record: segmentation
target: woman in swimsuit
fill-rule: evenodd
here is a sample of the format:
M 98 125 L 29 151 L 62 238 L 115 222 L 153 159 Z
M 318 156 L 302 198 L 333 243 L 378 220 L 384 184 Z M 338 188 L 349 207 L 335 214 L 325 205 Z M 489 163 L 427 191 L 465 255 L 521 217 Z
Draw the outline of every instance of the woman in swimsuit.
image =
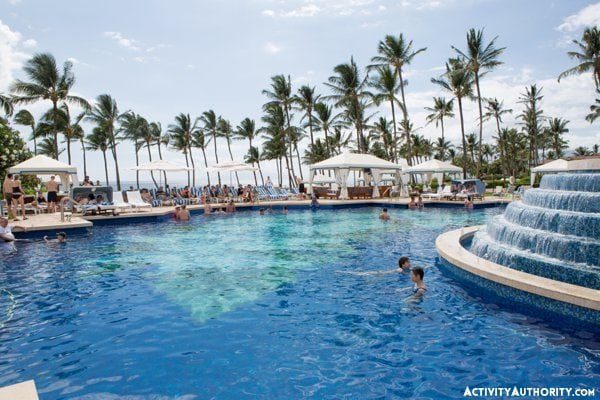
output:
M 413 293 L 414 297 L 422 297 L 427 290 L 427 288 L 423 281 L 424 275 L 424 269 L 416 267 L 411 270 L 411 279 L 415 284 L 413 289 Z
M 22 213 L 23 217 L 23 221 L 27 219 L 25 216 L 24 193 L 21 184 L 21 182 L 18 175 L 15 175 L 12 184 L 12 198 L 13 202 L 16 206 L 15 207 L 15 220 L 17 219 L 16 214 L 19 203 L 21 206 Z

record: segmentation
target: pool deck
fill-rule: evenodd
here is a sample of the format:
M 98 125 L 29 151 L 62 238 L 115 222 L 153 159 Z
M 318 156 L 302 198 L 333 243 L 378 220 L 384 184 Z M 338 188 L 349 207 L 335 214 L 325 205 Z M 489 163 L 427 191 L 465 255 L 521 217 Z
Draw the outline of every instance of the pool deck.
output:
M 29 215 L 25 221 L 19 220 L 10 222 L 14 227 L 13 231 L 17 233 L 24 232 L 37 232 L 89 228 L 93 226 L 94 221 L 105 221 L 165 216 L 173 212 L 175 206 L 166 206 L 142 210 L 138 212 L 134 211 L 123 212 L 115 216 L 111 214 L 80 216 L 82 215 L 72 215 L 70 220 L 61 221 L 60 213 Z M 320 199 L 319 204 L 323 207 L 366 206 L 372 205 L 404 208 L 408 205 L 409 199 L 405 198 L 396 199 L 382 198 L 380 199 L 340 200 L 334 200 Z M 310 207 L 310 200 L 283 200 L 279 201 L 263 201 L 255 203 L 236 203 L 236 209 L 267 207 L 271 206 L 276 208 L 287 206 L 291 208 L 296 207 Z M 425 208 L 429 206 L 454 207 L 459 208 L 463 207 L 462 202 L 456 201 L 434 200 L 423 200 Z M 488 198 L 474 203 L 475 207 L 491 206 L 510 203 L 512 199 L 504 198 Z M 190 205 L 186 207 L 191 211 L 202 210 L 203 205 Z M 212 209 L 223 208 L 226 204 L 211 204 Z
M 473 274 L 491 281 L 523 291 L 600 312 L 600 290 L 592 289 L 546 278 L 513 269 L 491 262 L 476 255 L 462 246 L 462 241 L 474 235 L 482 226 L 475 226 L 450 231 L 442 234 L 436 240 L 436 248 L 441 257 L 455 266 Z
M 33 380 L 29 380 L 24 382 L 0 388 L 0 400 L 39 400 L 35 384 Z

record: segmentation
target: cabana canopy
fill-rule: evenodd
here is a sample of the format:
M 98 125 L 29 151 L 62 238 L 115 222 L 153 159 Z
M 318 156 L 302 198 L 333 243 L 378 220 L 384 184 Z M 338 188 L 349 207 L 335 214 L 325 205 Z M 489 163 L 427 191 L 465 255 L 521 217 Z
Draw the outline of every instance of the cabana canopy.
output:
M 309 166 L 310 172 L 310 179 L 309 183 L 312 187 L 316 171 L 326 169 L 333 169 L 335 173 L 335 181 L 340 188 L 340 199 L 344 199 L 348 198 L 347 181 L 350 170 L 360 170 L 369 169 L 374 186 L 373 191 L 373 197 L 379 197 L 378 185 L 381 180 L 381 174 L 385 171 L 392 171 L 399 172 L 403 169 L 402 165 L 387 161 L 369 154 L 352 153 L 346 152 Z
M 59 176 L 64 190 L 68 190 L 71 182 L 71 175 L 75 175 L 75 181 L 77 178 L 77 168 L 70 165 L 43 155 L 37 155 L 8 169 L 8 173 L 23 175 L 55 175 Z
M 134 167 L 131 168 L 131 170 L 144 171 L 164 171 L 168 172 L 173 171 L 171 172 L 182 171 L 191 171 L 193 168 L 174 163 L 166 160 L 157 160 L 151 162 Z
M 445 173 L 451 174 L 454 173 L 462 173 L 462 168 L 456 166 L 448 162 L 442 161 L 435 159 L 431 159 L 415 166 L 410 167 L 403 170 L 403 173 L 416 174 L 422 174 Z
M 600 171 L 600 157 L 596 156 L 585 156 L 583 157 L 575 157 L 564 159 L 557 159 L 531 169 L 531 185 L 535 180 L 536 174 L 567 172 L 584 171 Z

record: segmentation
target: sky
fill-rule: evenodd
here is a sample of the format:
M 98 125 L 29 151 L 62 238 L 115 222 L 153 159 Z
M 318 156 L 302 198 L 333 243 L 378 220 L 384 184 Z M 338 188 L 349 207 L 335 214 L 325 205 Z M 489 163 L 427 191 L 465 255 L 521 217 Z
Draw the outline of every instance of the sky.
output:
M 194 118 L 210 108 L 236 125 L 245 117 L 254 118 L 260 126 L 261 106 L 267 101 L 260 91 L 268 87 L 271 75 L 290 74 L 294 91 L 301 85 L 316 86 L 318 94 L 330 94 L 323 84 L 331 74 L 334 66 L 354 58 L 363 70 L 376 53 L 377 44 L 387 34 L 403 34 L 414 42 L 415 48 L 427 47 L 406 69 L 408 113 L 419 133 L 433 140 L 440 135 L 439 129 L 425 120 L 433 96 L 447 95 L 429 81 L 442 73 L 445 61 L 455 54 L 450 45 L 464 49 L 468 28 L 484 28 L 487 41 L 498 35 L 497 45 L 506 49 L 501 58 L 503 64 L 482 79 L 481 88 L 484 98 L 497 97 L 516 112 L 504 119 L 507 125 L 514 125 L 522 106 L 516 102 L 526 86 L 536 83 L 542 87 L 544 116 L 568 118 L 570 131 L 566 136 L 572 147 L 600 144 L 600 125 L 591 125 L 584 120 L 595 95 L 591 73 L 558 81 L 557 75 L 576 64 L 565 53 L 576 48 L 570 41 L 580 38 L 584 28 L 600 23 L 600 2 L 573 0 L 396 0 L 220 0 L 178 1 L 143 0 L 66 1 L 0 0 L 0 92 L 5 92 L 14 78 L 24 78 L 20 67 L 35 53 L 51 52 L 59 63 L 70 59 L 77 79 L 73 92 L 92 101 L 99 94 L 108 93 L 117 100 L 120 110 L 132 110 L 166 128 L 180 112 L 189 113 Z M 133 145 L 124 142 L 118 148 L 122 178 L 130 182 L 136 175 L 130 168 L 135 165 Z M 470 101 L 465 108 L 466 132 L 478 132 L 476 104 Z M 89 155 L 90 178 L 103 180 L 102 157 L 100 153 Z M 456 144 L 460 141 L 459 121 L 455 119 L 447 122 L 446 136 Z M 242 160 L 248 146 L 247 142 L 235 142 L 233 146 L 234 159 Z M 49 103 L 41 102 L 27 106 L 37 117 L 49 107 Z M 183 154 L 168 150 L 164 158 L 183 163 Z M 494 123 L 485 123 L 484 141 L 495 135 Z M 75 146 L 73 164 L 82 169 L 81 151 Z M 229 157 L 224 140 L 218 149 L 221 162 Z M 265 163 L 265 175 L 276 176 L 274 163 Z M 388 105 L 381 105 L 377 116 L 391 116 Z M 196 173 L 201 183 L 205 183 L 205 172 Z M 241 175 L 241 180 L 251 183 L 251 175 Z M 202 157 L 198 149 L 194 157 L 199 165 Z M 174 180 L 183 181 L 184 175 L 175 173 Z M 209 151 L 209 166 L 216 162 Z M 28 138 L 28 128 L 18 128 Z M 142 162 L 147 161 L 146 154 L 141 152 Z M 115 176 L 110 162 L 110 176 Z M 66 161 L 66 151 L 60 158 Z

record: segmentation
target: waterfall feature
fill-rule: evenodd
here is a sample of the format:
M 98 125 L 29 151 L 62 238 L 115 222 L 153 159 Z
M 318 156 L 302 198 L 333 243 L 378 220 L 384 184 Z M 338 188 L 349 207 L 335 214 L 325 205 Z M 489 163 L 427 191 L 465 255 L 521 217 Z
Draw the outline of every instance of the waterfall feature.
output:
M 476 234 L 471 245 L 470 250 L 477 255 L 498 264 L 518 270 L 556 280 L 600 290 L 600 173 L 570 173 L 544 176 L 541 181 L 540 188 L 527 190 L 521 201 L 511 203 L 503 214 L 492 219 L 487 226 Z

